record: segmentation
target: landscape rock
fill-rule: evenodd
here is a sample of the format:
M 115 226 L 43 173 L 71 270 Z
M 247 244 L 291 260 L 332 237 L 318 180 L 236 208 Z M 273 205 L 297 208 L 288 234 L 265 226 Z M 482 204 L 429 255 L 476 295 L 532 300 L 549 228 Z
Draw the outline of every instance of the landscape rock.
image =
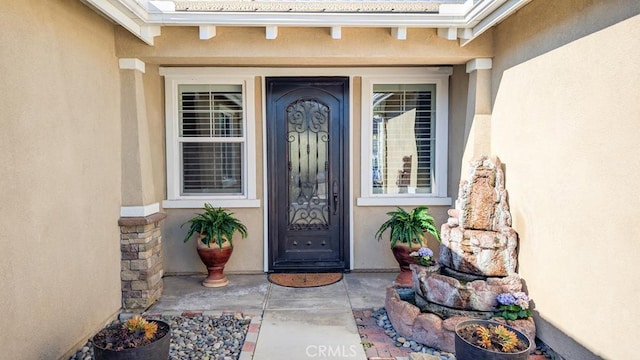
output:
M 385 301 L 385 307 L 387 310 L 387 314 L 394 328 L 398 334 L 404 337 L 411 337 L 413 332 L 413 326 L 416 318 L 420 313 L 420 309 L 414 305 L 400 299 L 399 295 L 394 287 L 387 287 L 387 295 Z
M 498 158 L 490 159 L 484 156 L 470 164 L 469 180 L 462 181 L 459 188 L 459 195 L 457 206 L 460 226 L 467 229 L 498 231 L 503 227 L 511 227 L 511 218 L 507 201 L 507 196 L 504 186 L 504 175 L 501 163 Z
M 418 268 L 414 268 L 419 285 L 415 290 L 417 295 L 430 302 L 452 308 L 464 310 L 485 311 L 492 311 L 497 305 L 496 297 L 501 293 L 508 292 L 518 292 L 522 290 L 522 283 L 520 277 L 515 273 L 503 278 L 487 278 L 487 280 L 476 280 L 471 282 L 463 283 L 452 277 L 427 271 L 422 271 Z
M 517 234 L 512 228 L 504 227 L 499 231 L 490 231 L 470 230 L 459 227 L 453 227 L 443 224 L 441 231 L 441 244 L 439 261 L 442 265 L 461 272 L 485 276 L 506 276 L 515 272 L 517 264 Z
M 487 278 L 487 280 L 479 280 L 463 283 L 452 277 L 425 271 L 417 274 L 420 284 L 416 290 L 416 295 L 421 297 L 430 302 L 440 305 L 463 310 L 492 311 L 498 304 L 495 297 L 504 292 L 515 292 L 522 291 L 522 282 L 519 275 L 515 273 L 503 278 Z
M 440 360 L 442 359 L 438 356 L 424 353 L 420 353 L 414 352 L 409 355 L 409 359 L 412 360 Z

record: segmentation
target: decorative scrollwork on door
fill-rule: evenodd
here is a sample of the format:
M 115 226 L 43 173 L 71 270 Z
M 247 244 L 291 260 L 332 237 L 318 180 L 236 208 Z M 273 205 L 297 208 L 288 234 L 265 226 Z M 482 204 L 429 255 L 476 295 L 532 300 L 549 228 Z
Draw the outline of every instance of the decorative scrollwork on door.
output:
M 314 99 L 300 99 L 286 106 L 287 125 L 288 159 L 288 168 L 289 230 L 323 230 L 328 228 L 329 222 L 328 184 L 329 178 L 329 163 L 328 152 L 330 111 L 328 106 Z

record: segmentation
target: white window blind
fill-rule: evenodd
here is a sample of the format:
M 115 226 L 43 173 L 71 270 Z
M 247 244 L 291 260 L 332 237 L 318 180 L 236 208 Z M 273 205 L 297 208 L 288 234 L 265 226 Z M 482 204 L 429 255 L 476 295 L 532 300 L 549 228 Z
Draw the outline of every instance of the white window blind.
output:
M 435 84 L 374 84 L 372 98 L 372 135 L 371 139 L 372 161 L 372 185 L 371 194 L 429 194 L 433 192 L 432 186 L 435 173 L 434 165 L 435 153 Z
M 181 195 L 241 195 L 245 194 L 244 183 L 245 141 L 243 96 L 241 84 L 217 84 L 213 85 L 191 84 L 178 85 L 178 109 L 179 133 L 178 139 L 181 162 Z

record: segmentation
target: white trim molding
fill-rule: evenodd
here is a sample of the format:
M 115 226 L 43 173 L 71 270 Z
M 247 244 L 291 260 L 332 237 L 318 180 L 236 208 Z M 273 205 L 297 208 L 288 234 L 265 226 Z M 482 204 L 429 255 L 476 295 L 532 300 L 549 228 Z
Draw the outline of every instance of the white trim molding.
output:
M 146 67 L 145 68 L 145 63 L 139 59 L 135 58 L 120 58 L 119 61 L 119 68 L 121 69 L 136 70 L 142 72 L 140 73 L 145 73 Z
M 433 206 L 449 206 L 453 204 L 452 198 L 446 197 L 376 197 L 378 198 L 370 197 L 359 197 L 357 200 L 357 206 L 418 206 L 422 205 Z
M 142 0 L 143 2 L 146 1 L 147 9 L 150 12 L 174 12 L 176 11 L 176 7 L 174 1 L 168 1 L 164 0 L 162 1 L 146 0 Z
M 458 35 L 458 29 L 454 27 L 451 27 L 447 28 L 438 28 L 437 31 L 437 35 L 442 38 L 449 40 L 456 40 Z
M 176 200 L 165 200 L 162 202 L 163 208 L 177 208 L 198 209 L 202 209 L 205 203 L 208 203 L 215 207 L 234 208 L 257 208 L 261 207 L 261 201 L 257 199 L 189 199 L 180 199 Z
M 277 38 L 278 34 L 278 27 L 276 26 L 267 26 L 265 29 L 265 38 L 269 40 L 273 40 Z
M 207 40 L 212 38 L 216 36 L 217 31 L 215 26 L 209 25 L 205 25 L 207 26 L 200 26 L 199 29 L 199 36 L 200 40 Z
M 427 204 L 436 205 L 451 205 L 451 199 L 447 197 L 448 149 L 448 119 L 449 97 L 449 77 L 452 73 L 452 68 L 447 67 L 439 68 L 417 68 L 407 69 L 412 73 L 407 73 L 402 76 L 391 74 L 368 76 L 362 76 L 361 104 L 362 108 L 361 135 L 361 186 L 360 191 L 361 197 L 357 199 L 357 206 L 390 206 Z M 425 194 L 373 194 L 373 176 L 367 176 L 363 174 L 371 174 L 373 167 L 373 148 L 372 141 L 373 127 L 372 123 L 373 115 L 373 95 L 374 85 L 390 84 L 394 85 L 419 84 L 434 85 L 435 93 L 435 154 L 433 161 L 433 173 L 431 193 Z
M 339 26 L 332 26 L 331 29 L 331 37 L 336 40 L 341 39 L 342 35 L 342 28 Z
M 405 26 L 401 26 L 399 27 L 395 27 L 391 29 L 391 32 L 392 36 L 398 40 L 406 40 L 407 38 L 407 27 Z
M 160 207 L 159 203 L 154 203 L 144 206 L 122 206 L 120 212 L 120 217 L 144 217 L 160 212 Z
M 492 59 L 490 58 L 476 58 L 466 63 L 466 73 L 470 73 L 479 70 L 488 70 L 492 69 Z
M 203 68 L 160 68 L 160 74 L 165 77 L 165 111 L 167 198 L 163 203 L 164 208 L 201 208 L 207 202 L 215 206 L 234 207 L 260 207 L 260 201 L 256 196 L 256 181 L 257 165 L 256 161 L 255 114 L 255 77 L 246 73 L 233 75 L 234 74 L 214 75 L 209 73 Z M 218 85 L 242 85 L 243 122 L 244 130 L 242 139 L 244 159 L 242 164 L 243 170 L 243 193 L 229 195 L 219 194 L 185 195 L 181 194 L 182 174 L 182 162 L 180 148 L 178 111 L 179 111 L 178 87 L 183 84 Z
M 397 29 L 412 27 L 417 28 L 437 28 L 439 35 L 451 40 L 460 39 L 460 47 L 465 45 L 521 8 L 532 0 L 467 0 L 463 3 L 433 3 L 431 11 L 424 11 L 424 4 L 407 1 L 402 5 L 408 7 L 408 11 L 398 11 L 383 2 L 376 4 L 377 9 L 370 11 L 360 11 L 363 5 L 353 2 L 325 1 L 326 5 L 319 2 L 297 1 L 294 8 L 284 7 L 280 1 L 264 1 L 256 5 L 252 4 L 248 5 L 237 2 L 216 2 L 198 1 L 186 8 L 177 9 L 175 1 L 123 0 L 82 0 L 135 35 L 149 45 L 153 45 L 155 36 L 160 36 L 160 26 L 232 26 L 265 27 L 267 39 L 275 39 L 277 35 L 277 27 L 307 27 L 332 28 L 331 35 L 336 40 L 336 27 L 371 27 Z M 324 11 L 304 11 L 306 6 L 323 6 Z M 256 11 L 255 6 L 263 7 L 271 11 Z M 210 11 L 213 5 L 217 11 Z M 400 35 L 397 40 L 405 40 Z
M 82 0 L 86 3 L 90 5 L 109 18 L 126 29 L 147 44 L 154 45 L 154 35 L 143 31 L 143 26 L 148 25 L 147 21 L 149 14 L 147 9 L 141 8 L 138 3 L 130 4 L 131 0 Z

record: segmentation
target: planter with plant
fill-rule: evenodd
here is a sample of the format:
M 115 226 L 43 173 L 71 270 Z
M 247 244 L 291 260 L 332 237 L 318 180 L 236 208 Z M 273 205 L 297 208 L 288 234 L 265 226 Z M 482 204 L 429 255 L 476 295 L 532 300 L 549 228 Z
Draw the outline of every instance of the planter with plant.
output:
M 416 251 L 410 252 L 410 256 L 414 259 L 415 263 L 426 267 L 433 266 L 435 262 L 433 258 L 434 254 L 430 248 L 426 247 L 421 247 Z
M 487 320 L 467 320 L 459 323 L 455 329 L 455 342 L 456 358 L 460 360 L 527 360 L 533 343 L 527 336 L 513 327 L 496 322 Z
M 95 335 L 91 340 L 94 351 L 94 356 L 96 360 L 147 360 L 168 359 L 171 339 L 170 332 L 170 326 L 165 322 L 158 320 L 146 320 L 138 315 L 122 323 L 117 322 L 104 328 Z
M 205 204 L 204 213 L 198 214 L 190 220 L 182 225 L 190 224 L 189 229 L 184 239 L 185 244 L 197 232 L 197 248 L 198 254 L 208 270 L 208 277 L 201 283 L 206 287 L 220 287 L 228 284 L 228 280 L 224 274 L 224 268 L 233 251 L 233 236 L 235 232 L 239 232 L 243 238 L 247 238 L 247 231 L 246 226 L 229 211 L 221 208 L 214 208 L 209 204 Z
M 530 300 L 527 294 L 523 292 L 516 292 L 514 293 L 501 293 L 496 298 L 498 305 L 495 315 L 497 317 L 501 317 L 507 320 L 525 319 L 531 317 L 532 314 L 528 304 Z
M 383 234 L 388 229 L 391 249 L 400 267 L 400 273 L 396 279 L 396 283 L 401 286 L 411 286 L 412 282 L 409 264 L 416 262 L 412 257 L 411 253 L 427 245 L 427 241 L 426 234 L 429 234 L 439 242 L 440 236 L 433 217 L 429 212 L 427 206 L 419 206 L 408 212 L 399 207 L 395 210 L 387 213 L 390 217 L 380 227 L 375 235 L 379 242 Z

